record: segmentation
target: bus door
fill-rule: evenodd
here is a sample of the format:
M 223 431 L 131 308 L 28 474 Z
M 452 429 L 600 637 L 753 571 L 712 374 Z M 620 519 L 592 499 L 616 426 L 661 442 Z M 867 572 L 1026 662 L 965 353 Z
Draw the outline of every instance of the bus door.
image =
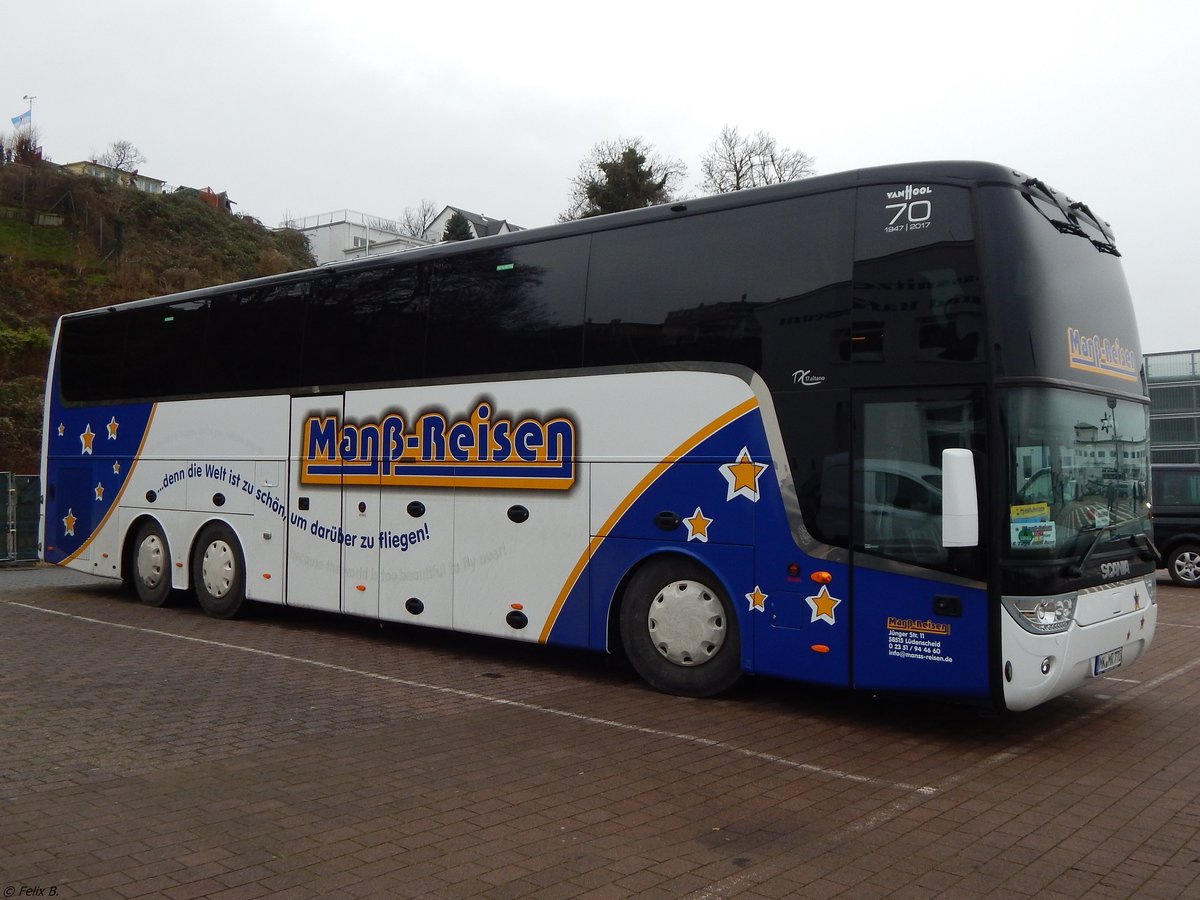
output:
M 289 488 L 286 604 L 332 611 L 341 611 L 342 555 L 347 533 L 343 527 L 343 502 L 340 466 L 336 465 L 338 436 L 343 418 L 343 397 L 339 395 L 292 398 L 288 484 Z
M 964 699 L 988 699 L 989 619 L 984 572 L 984 548 L 945 548 L 941 540 L 941 459 L 944 448 L 964 448 L 973 451 L 980 504 L 986 499 L 985 410 L 982 388 L 925 389 L 863 393 L 854 398 L 855 434 L 851 476 L 851 578 L 854 652 L 853 686 L 861 689 L 957 695 Z M 981 508 L 981 537 L 987 519 Z

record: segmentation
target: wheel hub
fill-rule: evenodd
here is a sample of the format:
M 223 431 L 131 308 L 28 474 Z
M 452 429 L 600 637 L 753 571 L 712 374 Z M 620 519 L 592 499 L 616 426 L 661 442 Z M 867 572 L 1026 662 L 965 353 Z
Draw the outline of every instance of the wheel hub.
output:
M 715 593 L 704 584 L 689 580 L 677 580 L 665 586 L 650 605 L 647 622 L 651 641 L 661 655 L 674 664 L 682 666 L 700 665 L 712 658 L 723 645 L 727 631 L 725 612 L 721 602 Z
M 201 565 L 201 578 L 208 593 L 215 599 L 221 599 L 228 593 L 233 583 L 235 571 L 233 551 L 229 544 L 222 540 L 215 540 L 205 550 Z
M 163 568 L 164 546 L 157 534 L 150 534 L 141 543 L 138 548 L 136 563 L 137 576 L 142 584 L 152 589 L 158 585 L 163 576 Z

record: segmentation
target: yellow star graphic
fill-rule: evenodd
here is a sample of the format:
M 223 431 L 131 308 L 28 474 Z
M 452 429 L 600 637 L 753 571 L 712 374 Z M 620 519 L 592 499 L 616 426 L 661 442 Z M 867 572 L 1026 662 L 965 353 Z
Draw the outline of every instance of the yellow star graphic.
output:
M 61 423 L 57 426 L 57 433 L 60 437 L 64 435 L 65 431 L 65 425 Z
M 113 473 L 120 475 L 120 465 L 119 461 L 114 461 L 113 466 Z
M 807 597 L 806 601 L 812 610 L 812 616 L 810 622 L 816 622 L 819 618 L 831 624 L 836 624 L 835 615 L 835 609 L 842 601 L 830 595 L 826 586 L 822 586 L 817 595 Z
M 762 592 L 760 587 L 756 585 L 752 592 L 744 595 L 748 601 L 750 611 L 765 611 L 765 600 L 769 596 Z
M 713 520 L 704 516 L 700 507 L 697 507 L 692 517 L 683 520 L 688 529 L 687 541 L 696 540 L 702 542 L 708 542 L 708 527 L 712 524 Z
M 754 462 L 749 453 L 748 448 L 743 447 L 735 462 L 725 464 L 720 467 L 721 472 L 728 482 L 727 500 L 731 500 L 736 496 L 743 496 L 755 502 L 759 499 L 758 481 L 763 472 L 768 468 L 767 464 Z
M 62 521 L 64 525 L 66 536 L 74 536 L 74 531 L 77 518 L 73 516 L 73 512 L 70 508 L 67 514 Z
M 104 489 L 103 484 L 98 482 L 94 490 L 95 494 L 95 498 L 98 502 L 103 500 Z
M 90 430 L 90 423 L 85 426 L 85 430 L 80 436 L 82 447 L 81 454 L 91 455 L 93 452 L 92 444 L 95 434 Z
M 117 440 L 117 432 L 119 425 L 114 415 L 107 425 L 108 437 L 109 440 Z

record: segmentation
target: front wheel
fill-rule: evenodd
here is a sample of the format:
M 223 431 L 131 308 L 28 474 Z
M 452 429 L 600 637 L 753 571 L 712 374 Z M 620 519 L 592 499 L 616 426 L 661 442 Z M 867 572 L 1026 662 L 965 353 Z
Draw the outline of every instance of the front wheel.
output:
M 1168 556 L 1167 568 L 1171 578 L 1178 585 L 1190 587 L 1200 587 L 1200 546 L 1194 545 L 1182 545 L 1172 550 Z
M 245 570 L 244 557 L 237 538 L 229 527 L 223 523 L 213 523 L 202 531 L 193 550 L 192 577 L 196 596 L 201 607 L 209 616 L 222 619 L 233 619 L 241 612 L 245 599 Z
M 620 617 L 622 644 L 637 673 L 651 686 L 666 693 L 694 697 L 706 697 L 721 693 L 733 685 L 741 675 L 739 626 L 731 604 L 715 575 L 695 561 L 679 558 L 663 558 L 644 565 L 632 578 L 624 594 Z

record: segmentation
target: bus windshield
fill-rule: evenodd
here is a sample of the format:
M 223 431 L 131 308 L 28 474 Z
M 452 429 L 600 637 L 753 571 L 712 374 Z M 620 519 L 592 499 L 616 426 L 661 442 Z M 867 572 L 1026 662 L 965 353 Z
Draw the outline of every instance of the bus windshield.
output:
M 1111 541 L 1149 532 L 1148 484 L 1149 478 L 1148 410 L 1144 404 L 1111 397 L 1055 388 L 1020 388 L 1009 391 L 1005 404 L 1010 475 L 1007 547 L 1010 555 L 1023 558 L 1031 554 L 1058 557 L 1083 554 L 1102 529 Z

